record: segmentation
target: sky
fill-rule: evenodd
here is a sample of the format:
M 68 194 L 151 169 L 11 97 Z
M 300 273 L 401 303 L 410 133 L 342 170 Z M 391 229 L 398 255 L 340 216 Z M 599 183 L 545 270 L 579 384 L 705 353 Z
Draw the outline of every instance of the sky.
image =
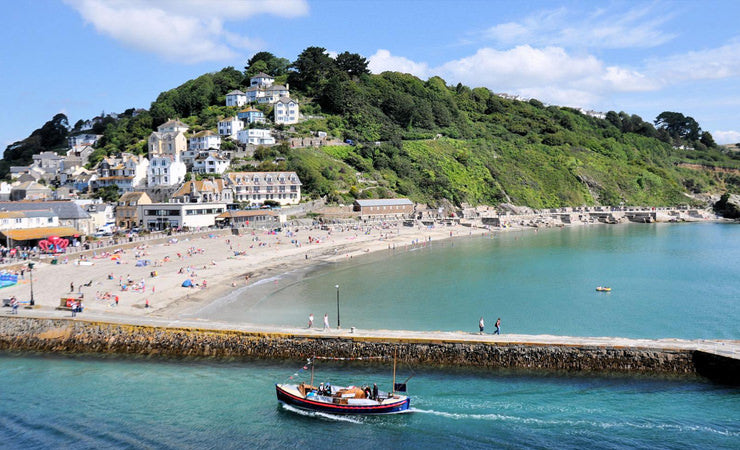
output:
M 663 111 L 676 111 L 697 119 L 703 130 L 710 131 L 718 143 L 740 143 L 740 1 L 650 1 L 336 0 L 19 0 L 3 2 L 4 25 L 0 29 L 0 134 L 2 148 L 25 137 L 60 111 L 68 116 L 70 123 L 130 108 L 148 108 L 157 95 L 202 74 L 230 66 L 242 69 L 250 56 L 262 50 L 293 60 L 308 46 L 321 46 L 331 53 L 348 51 L 366 56 L 374 73 L 390 70 L 411 73 L 423 79 L 439 75 L 450 85 L 484 86 L 497 93 L 514 94 L 551 104 L 603 111 L 625 111 L 651 121 Z

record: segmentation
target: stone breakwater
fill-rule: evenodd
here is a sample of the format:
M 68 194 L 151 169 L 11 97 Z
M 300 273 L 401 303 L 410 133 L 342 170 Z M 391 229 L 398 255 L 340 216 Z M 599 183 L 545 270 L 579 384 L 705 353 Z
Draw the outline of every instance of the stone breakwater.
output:
M 467 341 L 462 339 L 424 339 L 386 338 L 355 336 L 321 336 L 266 332 L 257 332 L 119 324 L 71 320 L 0 317 L 0 350 L 76 353 L 210 357 L 250 357 L 280 359 L 306 358 L 312 355 L 348 358 L 392 355 L 395 348 L 400 359 L 415 364 L 537 369 L 582 372 L 623 372 L 669 374 L 698 374 L 723 381 L 740 382 L 740 361 L 698 350 L 599 345 L 545 344 Z

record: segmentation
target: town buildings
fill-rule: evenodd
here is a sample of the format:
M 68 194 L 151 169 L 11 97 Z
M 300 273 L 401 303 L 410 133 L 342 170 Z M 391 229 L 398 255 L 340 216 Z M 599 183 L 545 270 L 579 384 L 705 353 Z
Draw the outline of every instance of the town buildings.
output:
M 259 145 L 274 145 L 276 142 L 269 129 L 245 129 L 238 132 L 238 141 L 244 144 Z
M 181 153 L 187 149 L 187 139 L 184 134 L 189 129 L 187 125 L 180 121 L 171 119 L 158 127 L 158 132 L 152 132 L 148 140 L 148 153 L 150 158 L 154 156 L 164 155 L 175 156 Z
M 244 123 L 237 116 L 233 116 L 222 120 L 218 122 L 218 134 L 222 136 L 228 137 L 232 139 L 236 139 L 239 131 L 245 129 Z
M 245 105 L 247 102 L 247 98 L 245 93 L 239 90 L 234 90 L 228 93 L 227 93 L 225 98 L 226 102 L 226 106 L 239 107 Z
M 99 164 L 97 170 L 98 178 L 91 183 L 94 190 L 106 186 L 117 186 L 119 193 L 128 192 L 145 187 L 147 176 L 147 172 L 149 165 L 149 161 L 146 157 L 133 155 L 128 153 L 123 153 L 117 157 L 112 157 L 104 158 Z
M 267 199 L 283 205 L 299 204 L 301 197 L 301 182 L 295 172 L 229 172 L 224 175 L 225 186 L 229 187 L 233 192 L 233 202 L 255 205 L 263 204 Z
M 361 199 L 355 200 L 353 207 L 354 211 L 358 211 L 361 217 L 372 216 L 405 216 L 413 213 L 414 209 L 414 203 L 410 200 L 406 198 L 388 198 L 384 199 Z
M 143 226 L 150 230 L 179 229 L 183 228 L 192 229 L 214 226 L 216 222 L 216 217 L 226 211 L 226 203 L 153 203 L 138 206 L 139 215 L 142 219 Z
M 139 213 L 139 207 L 143 205 L 147 205 L 152 203 L 151 198 L 144 192 L 131 192 L 123 194 L 119 199 L 115 211 L 115 222 L 118 227 L 124 229 L 130 229 L 140 225 L 141 221 L 141 217 Z
M 193 135 L 190 140 L 188 148 L 191 150 L 199 150 L 220 149 L 221 145 L 221 137 L 217 134 L 209 130 L 204 130 Z
M 245 109 L 238 112 L 237 117 L 244 122 L 248 124 L 257 123 L 265 123 L 266 119 L 263 112 L 258 109 L 251 107 Z
M 153 156 L 149 164 L 147 178 L 147 186 L 152 187 L 162 187 L 179 185 L 184 179 L 187 172 L 186 164 L 182 161 L 179 155 L 175 156 L 167 155 Z

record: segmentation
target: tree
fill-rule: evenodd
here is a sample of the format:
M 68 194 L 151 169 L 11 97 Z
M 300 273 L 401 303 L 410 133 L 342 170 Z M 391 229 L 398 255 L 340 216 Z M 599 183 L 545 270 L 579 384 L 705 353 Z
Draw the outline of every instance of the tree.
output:
M 320 92 L 330 76 L 336 69 L 335 61 L 331 58 L 323 47 L 308 47 L 301 53 L 291 67 L 296 70 L 289 74 L 289 82 L 296 87 L 305 91 L 310 95 L 315 95 Z
M 710 148 L 716 147 L 716 143 L 713 138 L 713 137 L 709 132 L 705 131 L 701 134 L 700 142 L 706 146 Z
M 335 60 L 338 69 L 347 73 L 350 77 L 355 78 L 361 75 L 371 73 L 368 69 L 368 63 L 367 59 L 356 53 L 350 53 L 346 51 L 337 56 Z
M 279 58 L 270 52 L 262 51 L 252 56 L 247 62 L 245 69 L 245 74 L 248 78 L 256 75 L 261 71 L 275 77 L 283 75 L 287 72 L 290 62 L 287 58 Z
M 695 119 L 677 112 L 664 111 L 656 117 L 655 122 L 656 127 L 660 129 L 665 129 L 671 137 L 691 141 L 695 141 L 699 140 L 701 134 L 701 130 Z
M 108 185 L 110 186 L 105 186 L 98 189 L 97 193 L 103 201 L 109 203 L 113 203 L 117 202 L 120 196 L 118 192 L 118 187 L 114 185 Z

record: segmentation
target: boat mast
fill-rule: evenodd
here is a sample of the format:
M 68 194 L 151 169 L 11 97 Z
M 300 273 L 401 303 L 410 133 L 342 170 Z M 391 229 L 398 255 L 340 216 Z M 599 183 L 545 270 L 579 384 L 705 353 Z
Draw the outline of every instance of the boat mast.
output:
M 313 387 L 314 385 L 314 368 L 315 354 L 313 359 L 310 360 L 311 364 L 311 379 L 310 386 Z
M 392 390 L 391 394 L 393 395 L 395 394 L 395 390 L 396 370 L 396 347 L 394 347 L 394 355 L 393 374 Z

